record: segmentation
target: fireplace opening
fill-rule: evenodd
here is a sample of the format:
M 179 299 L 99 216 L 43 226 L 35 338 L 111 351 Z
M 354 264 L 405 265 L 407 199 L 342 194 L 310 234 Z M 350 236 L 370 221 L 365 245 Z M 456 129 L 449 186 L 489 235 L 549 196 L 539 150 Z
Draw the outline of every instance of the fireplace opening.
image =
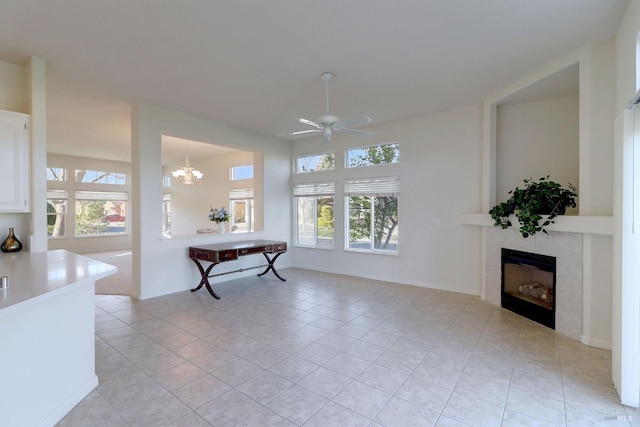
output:
M 556 304 L 555 295 L 556 273 L 556 258 L 549 256 L 518 251 L 502 248 L 502 269 L 501 302 L 502 307 L 528 318 L 550 328 L 555 329 L 555 312 Z

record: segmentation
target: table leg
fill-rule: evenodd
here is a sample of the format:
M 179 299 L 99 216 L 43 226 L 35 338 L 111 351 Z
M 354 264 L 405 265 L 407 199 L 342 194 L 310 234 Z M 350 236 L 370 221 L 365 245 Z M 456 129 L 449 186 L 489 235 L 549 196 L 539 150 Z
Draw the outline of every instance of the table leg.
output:
M 261 276 L 265 274 L 270 270 L 272 270 L 275 275 L 282 281 L 286 281 L 287 280 L 280 276 L 275 268 L 274 264 L 276 260 L 283 252 L 277 253 L 271 260 L 266 253 L 263 252 L 264 257 L 268 260 L 268 264 L 267 268 L 261 273 L 257 276 Z
M 213 267 L 219 263 L 213 263 L 206 268 L 206 271 L 202 266 L 198 259 L 191 258 L 198 268 L 201 275 L 201 280 L 197 287 L 191 290 L 192 293 L 200 289 L 204 285 L 210 294 L 216 299 L 221 299 L 214 291 L 210 285 L 208 278 L 210 272 Z

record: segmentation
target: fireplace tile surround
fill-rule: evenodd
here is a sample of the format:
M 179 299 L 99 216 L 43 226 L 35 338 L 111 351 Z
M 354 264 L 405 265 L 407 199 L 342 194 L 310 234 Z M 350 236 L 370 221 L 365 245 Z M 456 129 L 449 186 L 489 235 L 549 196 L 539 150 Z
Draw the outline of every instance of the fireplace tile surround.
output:
M 485 292 L 484 297 L 487 301 L 496 305 L 501 305 L 501 249 L 503 248 L 556 257 L 556 331 L 573 339 L 580 341 L 582 333 L 583 317 L 583 235 L 579 233 L 555 232 L 551 231 L 548 235 L 540 233 L 524 239 L 517 229 L 503 229 L 492 227 L 483 227 L 485 235 L 484 244 Z

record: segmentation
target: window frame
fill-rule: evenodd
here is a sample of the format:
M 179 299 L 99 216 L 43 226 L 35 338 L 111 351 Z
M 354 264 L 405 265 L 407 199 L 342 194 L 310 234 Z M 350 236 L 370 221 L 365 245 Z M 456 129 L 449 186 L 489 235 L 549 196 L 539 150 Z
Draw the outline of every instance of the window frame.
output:
M 320 228 L 318 224 L 320 217 L 320 213 L 318 210 L 320 198 L 331 198 L 331 208 L 335 207 L 335 182 L 324 182 L 304 183 L 294 184 L 293 192 L 294 214 L 294 234 L 293 245 L 299 247 L 331 250 L 335 248 L 335 209 L 334 209 L 332 231 L 334 236 L 330 239 L 324 240 L 319 237 Z M 309 199 L 313 200 L 313 215 L 314 220 L 313 237 L 313 244 L 305 244 L 300 242 L 300 232 L 299 219 L 300 207 L 299 202 L 301 198 Z M 328 242 L 323 244 L 319 242 Z
M 399 176 L 393 176 L 391 177 L 378 177 L 349 179 L 345 180 L 345 207 L 344 211 L 345 223 L 345 236 L 344 247 L 345 251 L 391 255 L 398 255 L 399 245 L 398 233 L 399 215 Z M 375 247 L 376 201 L 376 197 L 396 197 L 396 224 L 392 231 L 392 235 L 395 235 L 395 248 L 391 249 L 381 249 Z M 368 248 L 358 248 L 350 246 L 351 240 L 351 211 L 352 213 L 351 200 L 352 197 L 368 197 L 370 206 L 369 221 L 370 225 L 369 234 Z
M 233 232 L 253 232 L 255 228 L 254 193 L 254 188 L 243 188 L 241 189 L 231 189 L 229 193 L 229 211 L 231 215 L 231 219 L 230 223 L 232 224 Z M 237 224 L 235 214 L 236 208 L 235 203 L 245 203 L 245 218 L 248 217 L 244 222 L 247 226 L 246 230 L 237 231 Z
M 252 164 L 242 164 L 244 165 L 239 165 L 233 166 L 229 168 L 229 181 L 238 181 L 254 179 L 254 165 Z M 249 168 L 247 167 L 251 167 L 251 176 L 239 178 L 237 176 L 236 178 L 237 172 L 241 168 Z
M 56 212 L 54 213 L 50 213 L 47 206 L 47 239 L 62 239 L 67 238 L 68 231 L 68 221 L 69 213 L 68 209 L 69 203 L 68 190 L 51 189 L 47 189 L 47 205 L 49 205 L 51 200 L 63 200 L 62 224 L 63 234 L 61 235 L 57 235 L 49 234 L 49 218 L 54 215 L 57 217 L 60 213 Z M 61 182 L 59 181 L 51 181 L 54 182 Z
M 294 174 L 298 175 L 312 173 L 332 171 L 335 171 L 336 167 L 335 161 L 336 157 L 335 152 L 331 151 L 319 153 L 300 155 L 295 157 L 294 162 Z M 319 163 L 322 159 L 322 157 L 328 155 L 333 157 L 333 167 L 329 169 L 300 170 L 299 165 L 299 161 L 302 159 L 310 159 L 316 157 L 318 158 L 317 162 Z
M 400 145 L 397 141 L 395 142 L 391 142 L 380 144 L 376 144 L 357 147 L 349 148 L 345 149 L 345 169 L 365 168 L 370 167 L 382 166 L 387 165 L 396 165 L 400 163 Z M 395 161 L 380 163 L 374 163 L 362 165 L 350 165 L 350 153 L 360 150 L 364 150 L 372 148 L 376 148 L 388 146 L 393 146 L 394 144 L 396 147 L 396 152 Z
M 49 183 L 60 183 L 67 182 L 68 180 L 68 169 L 66 168 L 54 166 L 47 166 L 46 169 L 46 181 Z M 50 179 L 50 175 L 51 177 L 55 176 L 53 171 L 57 171 L 61 172 L 61 179 Z
M 87 185 L 96 186 L 100 185 L 113 186 L 118 186 L 118 187 L 127 185 L 127 174 L 123 172 L 107 171 L 102 171 L 91 169 L 81 169 L 75 168 L 74 173 L 73 181 L 77 184 L 82 185 Z M 116 182 L 105 182 L 97 181 L 99 182 L 90 181 L 78 180 L 78 173 L 83 171 L 87 173 L 103 174 L 100 179 L 104 178 L 113 177 Z M 122 180 L 122 182 L 117 182 L 118 180 Z
M 99 190 L 90 190 L 85 189 L 74 191 L 74 223 L 73 238 L 93 238 L 98 237 L 121 236 L 128 234 L 128 221 L 127 217 L 128 205 L 128 193 L 124 191 L 120 192 Z M 120 222 L 124 222 L 124 229 L 118 232 L 114 232 L 90 234 L 78 234 L 78 217 L 79 205 L 87 201 L 105 202 L 105 204 L 110 201 L 115 202 L 122 202 L 124 206 L 124 220 Z M 108 221 L 104 220 L 100 222 L 108 225 Z M 103 214 L 102 219 L 109 215 Z M 103 196 L 105 197 L 97 197 L 97 195 Z

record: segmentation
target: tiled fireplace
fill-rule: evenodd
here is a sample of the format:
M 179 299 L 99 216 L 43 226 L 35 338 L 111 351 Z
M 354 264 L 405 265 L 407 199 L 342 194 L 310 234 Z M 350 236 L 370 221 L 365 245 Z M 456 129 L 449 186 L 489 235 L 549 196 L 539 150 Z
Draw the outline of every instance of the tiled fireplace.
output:
M 552 296 L 555 307 L 554 323 L 557 332 L 580 341 L 582 333 L 583 312 L 582 244 L 582 233 L 550 232 L 548 236 L 542 232 L 525 239 L 516 229 L 503 230 L 495 227 L 485 227 L 485 297 L 487 301 L 497 305 L 502 305 L 502 251 L 506 249 L 538 255 L 542 258 L 550 257 L 555 259 L 555 288 Z

